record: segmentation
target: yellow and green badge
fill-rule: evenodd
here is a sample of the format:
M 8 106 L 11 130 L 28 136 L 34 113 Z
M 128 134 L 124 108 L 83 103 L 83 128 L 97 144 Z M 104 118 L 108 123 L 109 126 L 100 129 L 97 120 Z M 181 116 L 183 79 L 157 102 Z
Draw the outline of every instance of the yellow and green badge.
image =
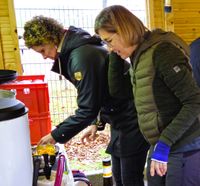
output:
M 82 80 L 83 76 L 82 78 L 82 73 L 80 72 L 75 72 L 74 74 L 74 78 L 78 81 Z

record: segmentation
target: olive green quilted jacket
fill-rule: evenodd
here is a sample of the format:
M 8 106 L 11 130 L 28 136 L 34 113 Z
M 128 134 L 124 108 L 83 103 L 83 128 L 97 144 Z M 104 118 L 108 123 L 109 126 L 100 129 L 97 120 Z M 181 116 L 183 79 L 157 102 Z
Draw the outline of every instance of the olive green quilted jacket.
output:
M 135 53 L 131 56 L 132 68 L 130 72 L 133 85 L 133 90 L 138 117 L 140 129 L 145 137 L 151 145 L 155 145 L 158 140 L 160 140 L 169 145 L 172 149 L 176 149 L 190 142 L 196 137 L 200 136 L 200 123 L 198 117 L 200 110 L 200 90 L 194 81 L 188 59 L 189 54 L 188 47 L 183 41 L 171 32 L 165 32 L 161 30 L 155 30 L 155 31 L 148 33 L 146 37 Z

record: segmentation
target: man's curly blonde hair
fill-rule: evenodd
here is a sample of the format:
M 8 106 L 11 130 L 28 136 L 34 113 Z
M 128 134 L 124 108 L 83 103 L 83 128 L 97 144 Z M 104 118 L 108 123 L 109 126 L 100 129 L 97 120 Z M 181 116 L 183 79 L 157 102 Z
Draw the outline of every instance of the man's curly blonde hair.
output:
M 31 48 L 34 46 L 39 46 L 45 44 L 54 44 L 58 46 L 60 42 L 64 32 L 64 29 L 62 25 L 52 18 L 41 16 L 36 16 L 31 19 L 31 20 L 26 22 L 24 28 L 24 32 L 23 37 L 25 41 L 25 45 L 29 48 Z

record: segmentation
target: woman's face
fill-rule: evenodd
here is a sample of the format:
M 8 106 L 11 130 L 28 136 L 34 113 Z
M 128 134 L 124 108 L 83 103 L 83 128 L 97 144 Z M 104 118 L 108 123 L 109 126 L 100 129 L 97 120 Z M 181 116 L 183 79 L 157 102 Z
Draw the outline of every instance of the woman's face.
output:
M 111 33 L 106 31 L 102 29 L 100 29 L 98 33 L 101 38 L 107 46 L 109 51 L 112 51 L 116 53 L 123 59 L 125 59 L 131 56 L 131 55 L 135 50 L 137 46 L 135 45 L 128 47 L 127 46 L 124 41 L 122 37 L 121 37 L 116 33 Z
M 38 46 L 33 46 L 32 49 L 37 52 L 41 54 L 45 60 L 46 59 L 48 58 L 54 60 L 55 60 L 57 56 L 57 47 L 53 44 L 46 44 Z

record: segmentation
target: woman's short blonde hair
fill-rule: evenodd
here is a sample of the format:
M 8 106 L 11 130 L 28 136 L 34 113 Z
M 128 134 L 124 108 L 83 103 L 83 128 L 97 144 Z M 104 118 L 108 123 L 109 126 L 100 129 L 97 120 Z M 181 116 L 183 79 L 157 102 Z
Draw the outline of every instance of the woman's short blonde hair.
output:
M 120 35 L 128 46 L 132 46 L 133 45 L 138 44 L 141 42 L 144 35 L 147 30 L 147 29 L 141 21 L 134 14 L 124 7 L 119 5 L 115 5 L 104 8 L 100 13 L 99 13 L 95 20 L 95 33 L 98 34 L 100 29 L 104 30 L 111 33 L 116 33 Z
M 52 18 L 41 16 L 34 16 L 30 21 L 26 22 L 24 28 L 24 32 L 23 37 L 25 41 L 25 45 L 29 48 L 31 48 L 34 46 L 39 46 L 45 44 L 53 44 L 58 46 L 61 40 L 63 35 L 64 29 L 62 25 Z

